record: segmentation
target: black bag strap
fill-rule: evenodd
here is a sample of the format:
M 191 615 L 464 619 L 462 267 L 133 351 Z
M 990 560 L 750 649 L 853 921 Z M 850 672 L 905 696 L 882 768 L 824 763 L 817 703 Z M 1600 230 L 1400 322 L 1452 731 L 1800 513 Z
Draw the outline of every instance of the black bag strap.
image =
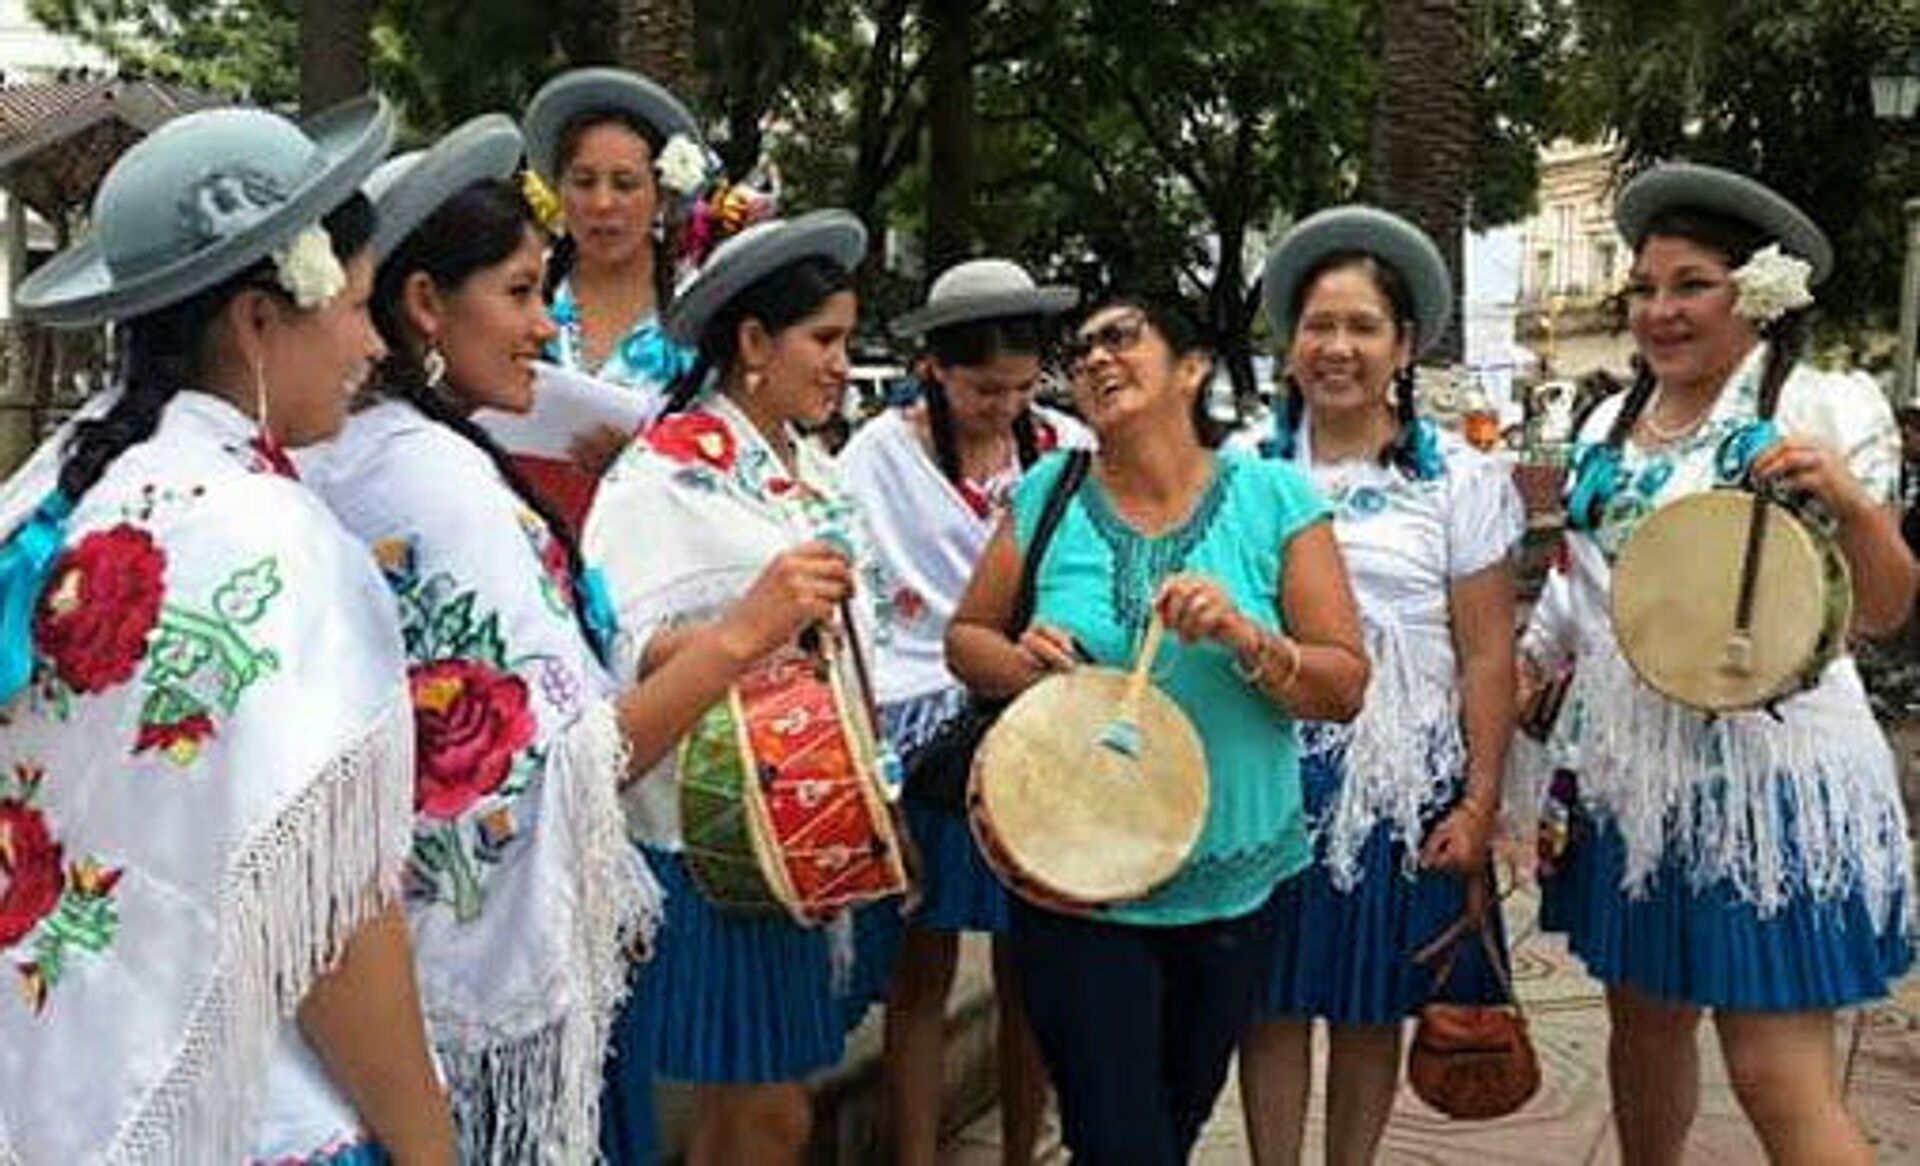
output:
M 1010 627 L 1014 636 L 1018 636 L 1032 619 L 1037 598 L 1037 578 L 1043 557 L 1072 497 L 1088 473 L 1092 458 L 1091 451 L 1077 448 L 1068 454 L 1067 461 L 1049 494 L 1023 558 L 1020 583 Z

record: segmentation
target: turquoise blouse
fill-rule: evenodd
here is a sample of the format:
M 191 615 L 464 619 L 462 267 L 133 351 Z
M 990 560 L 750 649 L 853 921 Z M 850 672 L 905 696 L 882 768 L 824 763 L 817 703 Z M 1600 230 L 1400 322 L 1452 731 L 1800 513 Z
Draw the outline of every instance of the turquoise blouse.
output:
M 1130 664 L 1161 580 L 1180 571 L 1207 575 L 1223 585 L 1243 612 L 1271 630 L 1284 630 L 1278 610 L 1284 555 L 1294 535 L 1331 514 L 1309 480 L 1293 465 L 1224 451 L 1216 457 L 1214 476 L 1188 520 L 1156 538 L 1143 537 L 1119 518 L 1099 483 L 1090 475 L 1066 510 L 1045 555 L 1036 586 L 1036 620 L 1072 633 L 1097 663 L 1124 668 Z M 1233 653 L 1218 643 L 1181 644 L 1169 636 L 1153 669 L 1155 681 L 1188 715 L 1203 741 L 1211 782 L 1207 822 L 1188 862 L 1173 879 L 1145 899 L 1111 908 L 1102 917 L 1134 925 L 1179 925 L 1243 915 L 1261 906 L 1278 882 L 1305 868 L 1311 853 L 1301 801 L 1294 722 L 1287 713 L 1235 675 Z M 1018 487 L 1013 504 L 1016 540 L 1024 551 L 1066 458 L 1056 453 L 1037 464 Z
M 569 280 L 560 282 L 548 311 L 559 332 L 547 346 L 544 358 L 563 367 L 585 372 L 616 384 L 664 389 L 693 367 L 695 351 L 668 338 L 658 315 L 650 314 L 638 320 L 596 369 L 587 367 L 583 362 L 578 306 Z

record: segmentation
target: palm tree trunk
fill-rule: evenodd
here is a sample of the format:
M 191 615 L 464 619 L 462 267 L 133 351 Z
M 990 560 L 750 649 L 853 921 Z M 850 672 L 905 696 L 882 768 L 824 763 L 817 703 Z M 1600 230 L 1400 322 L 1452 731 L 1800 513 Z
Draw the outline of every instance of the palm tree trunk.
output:
M 1367 171 L 1366 194 L 1370 200 L 1413 221 L 1431 236 L 1448 262 L 1457 293 L 1463 279 L 1461 234 L 1467 216 L 1473 136 L 1472 45 L 1467 0 L 1385 0 L 1380 86 L 1375 108 Z M 1455 316 L 1433 357 L 1456 361 L 1462 352 L 1458 313 L 1461 297 L 1455 294 Z
M 370 89 L 369 65 L 372 0 L 301 0 L 299 23 L 299 91 L 302 114 L 311 115 Z
M 696 58 L 694 0 L 617 0 L 613 30 L 616 59 L 620 65 L 640 73 L 661 84 L 692 106 L 701 94 Z

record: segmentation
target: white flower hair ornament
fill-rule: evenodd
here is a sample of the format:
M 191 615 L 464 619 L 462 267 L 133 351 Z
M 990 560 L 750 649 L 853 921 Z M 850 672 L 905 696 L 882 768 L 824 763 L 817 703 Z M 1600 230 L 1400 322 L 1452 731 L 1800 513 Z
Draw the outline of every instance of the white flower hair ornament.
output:
M 676 134 L 665 145 L 655 163 L 655 168 L 662 186 L 682 197 L 695 194 L 707 183 L 710 173 L 709 158 L 706 149 L 685 134 Z
M 275 250 L 272 255 L 279 286 L 289 294 L 301 309 L 310 311 L 321 307 L 341 292 L 346 286 L 347 276 L 332 247 L 330 236 L 323 226 L 316 224 L 306 228 L 293 238 L 286 247 Z
M 1773 323 L 1788 313 L 1811 305 L 1815 300 L 1808 286 L 1813 267 L 1806 261 L 1783 252 L 1775 243 L 1758 252 L 1730 275 L 1737 291 L 1734 311 L 1740 316 L 1757 324 Z

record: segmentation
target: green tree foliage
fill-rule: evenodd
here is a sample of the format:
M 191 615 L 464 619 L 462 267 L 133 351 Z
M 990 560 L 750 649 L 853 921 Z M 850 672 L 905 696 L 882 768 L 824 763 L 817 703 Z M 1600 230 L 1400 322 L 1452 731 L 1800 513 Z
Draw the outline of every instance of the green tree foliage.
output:
M 291 106 L 298 98 L 298 0 L 28 0 L 31 14 L 47 27 L 96 45 L 128 72 L 276 106 Z

